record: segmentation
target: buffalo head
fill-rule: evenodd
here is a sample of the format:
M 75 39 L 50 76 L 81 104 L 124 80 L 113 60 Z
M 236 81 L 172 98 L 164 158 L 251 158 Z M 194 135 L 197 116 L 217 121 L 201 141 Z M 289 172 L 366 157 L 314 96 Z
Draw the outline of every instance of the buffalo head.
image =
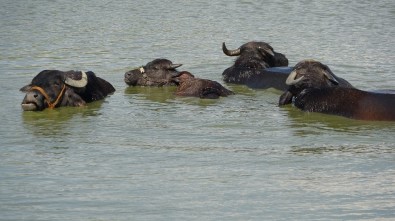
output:
M 62 106 L 83 106 L 88 102 L 101 99 L 109 94 L 114 92 L 115 90 L 111 84 L 104 80 L 95 76 L 94 72 L 70 71 L 65 72 L 57 70 L 44 70 L 34 77 L 31 83 L 21 88 L 20 91 L 25 92 L 26 94 L 21 104 L 23 111 L 39 111 L 48 108 L 54 108 Z
M 258 73 L 267 68 L 272 67 L 288 66 L 288 60 L 283 54 L 275 52 L 273 48 L 267 43 L 263 42 L 249 42 L 236 49 L 228 50 L 224 42 L 222 48 L 225 55 L 232 56 L 239 56 L 235 61 L 234 65 L 226 69 L 223 73 L 224 81 L 230 83 L 245 84 L 249 81 L 251 76 Z
M 218 82 L 206 79 L 195 78 L 195 76 L 189 72 L 183 71 L 174 76 L 174 79 L 178 84 L 177 90 L 175 94 L 179 96 L 189 96 L 202 98 L 215 99 L 221 96 L 227 97 L 226 96 L 234 94 L 233 92 L 229 90 L 224 87 Z
M 183 64 L 173 64 L 170 60 L 164 59 L 156 59 L 139 68 L 131 70 L 125 73 L 124 78 L 125 83 L 131 86 L 155 86 L 176 85 L 172 80 L 172 76 L 179 72 L 175 69 Z
M 280 98 L 279 104 L 283 105 L 291 103 L 294 96 L 298 94 L 303 90 L 307 88 L 313 88 L 336 87 L 353 87 L 349 82 L 342 78 L 337 77 L 330 69 L 327 65 L 325 65 L 320 62 L 313 60 L 303 60 L 294 66 L 293 71 L 291 72 L 286 80 L 286 84 L 288 85 L 288 89 Z

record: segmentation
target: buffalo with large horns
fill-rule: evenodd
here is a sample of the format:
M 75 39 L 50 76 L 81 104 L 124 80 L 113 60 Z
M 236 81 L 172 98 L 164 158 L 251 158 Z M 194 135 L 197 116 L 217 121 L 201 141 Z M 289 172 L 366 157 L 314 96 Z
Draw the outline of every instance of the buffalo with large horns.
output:
M 73 71 L 45 70 L 35 76 L 30 83 L 19 90 L 26 93 L 21 105 L 24 111 L 40 111 L 46 108 L 55 108 L 63 106 L 83 106 L 87 103 L 102 99 L 115 91 L 115 88 L 108 82 L 101 78 L 96 76 L 93 72 Z
M 293 70 L 286 79 L 285 83 L 287 86 L 287 90 L 282 94 L 280 98 L 279 105 L 284 105 L 292 103 L 292 101 L 296 94 L 299 94 L 303 89 L 313 87 L 353 87 L 349 82 L 342 78 L 336 76 L 331 70 L 328 66 L 320 62 L 311 59 L 307 59 L 299 62 L 294 66 Z
M 189 96 L 202 98 L 209 99 L 216 99 L 220 97 L 225 97 L 229 95 L 233 95 L 234 93 L 221 85 L 221 84 L 215 81 L 209 80 L 207 79 L 195 78 L 195 76 L 189 72 L 183 71 L 178 74 L 174 76 L 174 79 L 178 84 L 177 90 L 175 94 L 178 96 Z
M 300 62 L 286 80 L 287 85 L 289 85 L 289 90 L 285 93 L 290 93 L 292 96 L 291 102 L 298 108 L 304 111 L 311 112 L 316 112 L 342 116 L 355 119 L 363 120 L 386 121 L 395 121 L 395 94 L 371 92 L 360 90 L 353 87 L 346 81 L 333 75 L 326 66 L 318 62 L 309 60 Z M 289 99 L 288 95 L 283 95 L 280 99 L 280 103 L 286 103 L 284 97 Z
M 134 69 L 129 71 L 125 73 L 124 78 L 125 83 L 131 86 L 163 86 L 176 85 L 172 78 L 175 74 L 180 73 L 175 69 L 179 67 L 183 64 L 173 64 L 170 60 L 161 58 L 162 59 L 156 59 L 139 68 Z
M 273 87 L 280 90 L 284 90 L 288 87 L 285 85 L 285 81 L 291 70 L 291 68 L 274 69 L 270 70 L 273 67 L 284 67 L 288 66 L 288 60 L 285 55 L 274 51 L 274 50 L 268 43 L 252 41 L 244 44 L 240 47 L 233 50 L 227 49 L 227 48 L 224 42 L 222 45 L 223 52 L 228 56 L 239 56 L 235 61 L 234 65 L 224 70 L 223 75 L 224 82 L 238 84 L 243 84 L 253 88 L 260 88 L 264 89 Z

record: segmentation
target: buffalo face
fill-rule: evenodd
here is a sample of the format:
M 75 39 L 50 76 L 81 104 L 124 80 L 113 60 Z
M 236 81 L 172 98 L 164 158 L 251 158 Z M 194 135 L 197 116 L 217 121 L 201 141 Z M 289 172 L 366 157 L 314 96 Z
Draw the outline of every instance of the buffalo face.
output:
M 282 95 L 281 95 L 279 104 L 283 105 L 291 103 L 294 96 L 301 93 L 304 89 L 311 88 L 337 87 L 353 87 L 350 83 L 343 79 L 338 77 L 332 72 L 328 66 L 314 60 L 303 60 L 296 65 L 286 80 L 286 84 L 288 85 L 288 90 Z
M 74 87 L 83 90 L 87 83 L 87 76 L 85 72 L 73 72 L 75 71 L 64 72 L 56 70 L 46 70 L 41 72 L 32 80 L 31 84 L 24 86 L 19 90 L 26 93 L 25 97 L 22 102 L 22 109 L 26 111 L 42 110 L 48 107 L 53 108 L 59 104 L 66 102 L 66 99 L 63 99 L 65 94 L 69 95 L 71 93 L 67 87 Z M 72 103 L 69 100 L 68 103 Z
M 109 94 L 114 92 L 115 90 L 111 84 L 100 78 L 95 76 L 94 72 L 70 71 L 65 72 L 57 70 L 44 70 L 34 77 L 30 84 L 23 87 L 20 90 L 26 94 L 21 104 L 23 111 L 39 111 L 48 108 L 54 108 L 62 106 L 83 106 L 88 102 L 101 99 Z
M 273 48 L 267 43 L 263 42 L 249 42 L 236 49 L 232 50 L 228 50 L 224 42 L 222 48 L 225 55 L 232 56 L 238 56 L 233 66 L 226 69 L 223 73 L 224 81 L 230 83 L 243 84 L 247 84 L 251 76 L 258 74 L 264 69 L 272 67 L 288 66 L 288 60 L 283 54 L 275 52 Z
M 25 86 L 19 90 L 26 93 L 26 94 L 21 104 L 23 110 L 26 111 L 39 111 L 45 109 L 44 99 L 45 99 L 43 95 L 38 91 L 36 90 L 32 90 L 30 86 Z
M 155 86 L 176 85 L 172 80 L 173 76 L 179 72 L 175 69 L 183 64 L 173 64 L 170 60 L 164 59 L 156 59 L 139 68 L 131 70 L 125 73 L 124 78 L 125 83 L 131 86 Z

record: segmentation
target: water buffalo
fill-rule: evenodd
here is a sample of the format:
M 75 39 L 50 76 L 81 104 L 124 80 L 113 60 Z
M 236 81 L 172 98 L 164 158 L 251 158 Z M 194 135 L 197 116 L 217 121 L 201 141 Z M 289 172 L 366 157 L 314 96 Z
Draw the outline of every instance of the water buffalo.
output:
M 312 61 L 303 61 L 300 66 L 297 65 L 294 71 L 289 76 L 286 81 L 290 88 L 289 91 L 293 95 L 292 103 L 298 108 L 304 111 L 311 112 L 316 112 L 342 116 L 355 119 L 364 120 L 387 121 L 395 121 L 395 94 L 385 93 L 369 92 L 357 89 L 351 86 L 348 82 L 329 73 L 327 68 L 318 62 Z
M 322 88 L 311 88 L 302 90 L 295 98 L 294 102 L 293 102 L 296 107 L 304 111 L 311 112 L 316 112 L 342 116 L 350 118 L 362 120 L 385 121 L 395 121 L 395 94 L 377 93 L 364 91 L 354 88 L 330 87 L 326 87 Z
M 176 83 L 172 81 L 172 77 L 179 72 L 175 69 L 183 64 L 174 64 L 169 60 L 161 58 L 163 59 L 156 59 L 139 68 L 131 70 L 125 73 L 124 78 L 125 83 L 131 86 L 161 86 L 176 85 Z
M 320 87 L 318 88 L 327 87 L 353 87 L 349 82 L 342 78 L 338 77 L 332 72 L 328 66 L 314 60 L 303 60 L 294 66 L 293 71 L 289 75 L 285 81 L 288 88 L 281 96 L 279 102 L 279 106 L 283 105 L 290 104 L 295 95 L 300 93 L 303 89 L 313 87 Z M 298 84 L 292 83 L 296 78 Z
M 272 87 L 280 90 L 284 90 L 288 87 L 285 84 L 285 80 L 288 76 L 291 70 L 292 69 L 286 69 L 275 74 L 264 70 L 273 67 L 283 67 L 288 66 L 288 60 L 283 54 L 275 52 L 271 46 L 264 42 L 249 42 L 234 50 L 229 50 L 223 42 L 222 48 L 225 55 L 232 56 L 239 56 L 235 61 L 234 65 L 224 70 L 223 75 L 224 81 L 228 83 L 243 84 L 253 88 L 268 88 Z
M 24 111 L 40 111 L 46 108 L 52 109 L 57 107 L 66 106 L 84 106 L 86 103 L 102 99 L 115 91 L 115 88 L 108 82 L 97 76 L 92 72 L 74 71 L 44 70 L 35 76 L 30 83 L 19 90 L 26 93 L 21 105 Z
M 205 79 L 195 78 L 191 73 L 186 71 L 182 71 L 177 75 L 174 76 L 174 80 L 178 83 L 178 86 L 175 94 L 179 96 L 190 96 L 209 99 L 216 99 L 221 96 L 226 97 L 226 96 L 234 94 L 233 92 L 229 90 L 224 87 L 219 83 L 215 81 Z

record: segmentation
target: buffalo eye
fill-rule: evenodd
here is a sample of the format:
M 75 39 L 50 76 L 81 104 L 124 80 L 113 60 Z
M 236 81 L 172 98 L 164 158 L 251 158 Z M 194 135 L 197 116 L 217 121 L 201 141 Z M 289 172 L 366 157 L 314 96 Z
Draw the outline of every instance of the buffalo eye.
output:
M 60 86 L 60 81 L 58 80 L 56 80 L 51 83 L 56 86 Z
M 53 81 L 53 86 L 57 88 L 60 88 L 61 84 L 59 81 L 55 81 L 54 83 Z

